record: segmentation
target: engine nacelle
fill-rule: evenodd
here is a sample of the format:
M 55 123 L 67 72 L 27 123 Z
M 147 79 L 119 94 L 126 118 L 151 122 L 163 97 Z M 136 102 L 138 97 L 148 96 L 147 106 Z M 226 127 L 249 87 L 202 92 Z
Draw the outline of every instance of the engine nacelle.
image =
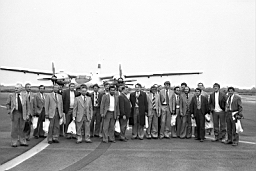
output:
M 78 75 L 75 79 L 75 81 L 79 84 L 87 83 L 87 82 L 91 81 L 92 77 L 91 79 L 91 76 L 85 75 Z

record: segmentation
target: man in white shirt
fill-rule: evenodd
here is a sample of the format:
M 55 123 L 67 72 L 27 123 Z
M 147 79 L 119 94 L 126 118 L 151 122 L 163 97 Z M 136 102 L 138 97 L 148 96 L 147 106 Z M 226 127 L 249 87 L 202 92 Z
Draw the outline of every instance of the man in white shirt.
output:
M 120 114 L 119 109 L 119 102 L 118 97 L 116 94 L 116 90 L 115 86 L 111 85 L 109 88 L 110 92 L 108 94 L 104 94 L 102 98 L 100 109 L 100 113 L 103 119 L 103 131 L 102 129 L 103 137 L 103 142 L 106 143 L 109 141 L 110 142 L 115 143 L 114 129 L 115 125 L 115 120 L 118 119 Z
M 226 101 L 226 97 L 224 93 L 220 92 L 220 85 L 217 83 L 216 82 L 213 86 L 214 91 L 211 95 L 210 93 L 209 103 L 210 109 L 212 113 L 213 117 L 214 127 L 214 131 L 215 139 L 212 141 L 220 141 L 225 142 L 226 128 L 226 118 L 225 109 Z

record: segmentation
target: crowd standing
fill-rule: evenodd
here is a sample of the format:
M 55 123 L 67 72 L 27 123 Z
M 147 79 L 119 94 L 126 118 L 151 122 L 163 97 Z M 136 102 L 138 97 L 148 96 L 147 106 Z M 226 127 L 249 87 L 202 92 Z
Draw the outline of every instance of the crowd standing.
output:
M 203 84 L 199 83 L 194 93 L 190 93 L 190 89 L 185 82 L 171 90 L 171 83 L 167 80 L 162 89 L 158 85 L 153 85 L 148 92 L 142 91 L 142 86 L 138 82 L 135 86 L 135 91 L 130 93 L 129 88 L 125 85 L 116 86 L 105 83 L 103 91 L 99 91 L 99 87 L 97 84 L 93 85 L 93 92 L 89 93 L 86 85 L 82 84 L 79 89 L 75 89 L 75 83 L 70 83 L 68 89 L 62 91 L 58 85 L 53 85 L 53 93 L 45 93 L 45 86 L 39 85 L 39 93 L 32 93 L 30 83 L 25 84 L 25 92 L 22 91 L 22 85 L 18 83 L 15 87 L 15 92 L 9 95 L 7 101 L 7 108 L 11 118 L 11 147 L 24 146 L 28 146 L 32 129 L 34 138 L 47 138 L 49 144 L 55 143 L 59 143 L 59 136 L 64 136 L 68 139 L 76 139 L 76 143 L 83 143 L 83 136 L 86 143 L 92 143 L 91 137 L 96 137 L 101 138 L 103 143 L 115 143 L 117 139 L 124 142 L 128 141 L 126 134 L 127 126 L 132 125 L 132 140 L 138 139 L 143 140 L 144 138 L 151 139 L 168 139 L 172 138 L 189 139 L 193 137 L 201 142 L 205 141 L 205 134 L 210 133 L 214 130 L 214 137 L 213 142 L 220 142 L 237 146 L 239 141 L 239 132 L 235 127 L 242 117 L 242 104 L 240 96 L 236 95 L 234 87 L 229 87 L 227 95 L 220 91 L 220 86 L 217 82 L 213 85 L 214 91 L 208 95 L 204 90 Z M 67 131 L 70 124 L 75 122 L 75 135 Z M 46 121 L 49 122 L 46 132 L 43 127 Z M 213 127 L 205 126 L 212 122 Z M 118 133 L 114 128 L 120 127 Z M 143 130 L 147 124 L 146 131 Z M 35 121 L 34 130 L 32 127 Z

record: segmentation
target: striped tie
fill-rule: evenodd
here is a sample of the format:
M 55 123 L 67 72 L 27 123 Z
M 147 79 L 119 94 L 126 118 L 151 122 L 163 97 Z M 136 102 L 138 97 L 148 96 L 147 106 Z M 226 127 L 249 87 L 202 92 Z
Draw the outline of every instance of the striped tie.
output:
M 154 109 L 156 109 L 155 98 L 155 94 L 153 94 L 152 102 L 153 108 Z
M 138 102 L 139 95 L 140 94 L 136 93 L 136 100 L 135 104 L 136 102 L 136 107 L 140 106 L 139 105 L 139 100 Z

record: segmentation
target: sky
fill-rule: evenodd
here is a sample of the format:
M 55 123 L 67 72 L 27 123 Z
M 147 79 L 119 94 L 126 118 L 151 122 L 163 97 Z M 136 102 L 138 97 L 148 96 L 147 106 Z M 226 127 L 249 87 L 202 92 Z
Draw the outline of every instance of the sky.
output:
M 0 66 L 19 67 L 51 71 L 51 62 L 54 62 L 57 71 L 61 70 L 73 73 L 88 73 L 97 71 L 97 63 L 100 62 L 102 67 L 101 74 L 118 74 L 118 64 L 122 64 L 123 74 L 151 72 L 203 71 L 202 75 L 198 75 L 137 79 L 142 85 L 148 87 L 154 84 L 162 84 L 168 79 L 172 85 L 178 85 L 182 82 L 187 82 L 190 87 L 196 87 L 198 82 L 204 83 L 205 87 L 211 87 L 217 81 L 222 87 L 231 86 L 242 88 L 250 88 L 255 87 L 255 0 L 163 0 L 159 1 L 145 0 L 131 0 L 127 1 L 119 0 L 92 0 L 79 0 L 75 1 L 65 0 L 18 0 L 0 0 Z M 0 70 L 0 84 L 13 85 L 18 82 L 24 83 L 29 82 L 35 85 L 43 84 L 51 86 L 51 82 L 43 82 L 37 81 L 37 75 L 8 72 Z

